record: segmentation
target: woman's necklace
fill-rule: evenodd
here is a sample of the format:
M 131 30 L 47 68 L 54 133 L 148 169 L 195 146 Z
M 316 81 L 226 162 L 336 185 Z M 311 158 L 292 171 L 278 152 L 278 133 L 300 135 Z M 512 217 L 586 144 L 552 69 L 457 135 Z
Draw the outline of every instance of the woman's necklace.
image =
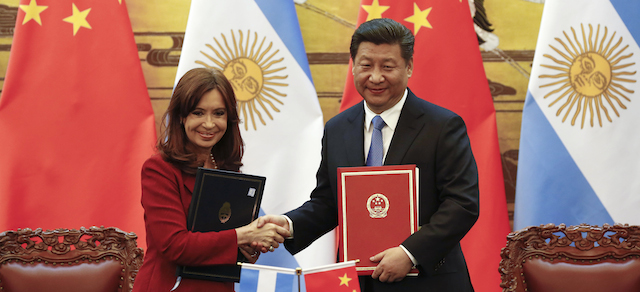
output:
M 210 153 L 210 157 L 213 165 L 213 169 L 218 169 L 218 166 L 214 157 L 212 153 Z

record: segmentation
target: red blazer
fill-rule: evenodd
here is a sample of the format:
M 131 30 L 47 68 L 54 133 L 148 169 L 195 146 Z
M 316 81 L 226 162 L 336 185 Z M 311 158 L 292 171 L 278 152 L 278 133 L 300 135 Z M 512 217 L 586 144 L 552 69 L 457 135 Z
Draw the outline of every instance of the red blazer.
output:
M 146 291 L 154 292 L 171 290 L 177 280 L 175 274 L 177 265 L 201 265 L 234 264 L 237 258 L 237 239 L 235 229 L 220 232 L 194 233 L 187 231 L 186 220 L 195 182 L 195 176 L 186 174 L 161 158 L 158 153 L 145 162 L 142 169 L 142 204 L 144 211 L 147 247 L 143 264 L 136 277 L 133 291 L 137 292 Z M 182 279 L 181 283 L 175 291 L 233 291 L 234 282 L 218 282 L 189 279 Z

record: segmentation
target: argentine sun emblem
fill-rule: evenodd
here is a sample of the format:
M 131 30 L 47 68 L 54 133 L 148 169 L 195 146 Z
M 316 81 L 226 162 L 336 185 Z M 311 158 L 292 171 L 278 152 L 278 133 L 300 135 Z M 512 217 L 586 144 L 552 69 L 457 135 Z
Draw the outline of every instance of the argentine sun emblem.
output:
M 257 130 L 256 121 L 258 120 L 263 125 L 267 125 L 263 113 L 267 115 L 269 119 L 273 120 L 272 112 L 280 112 L 278 106 L 283 105 L 282 98 L 287 96 L 278 89 L 288 86 L 285 82 L 289 75 L 281 75 L 286 68 L 280 64 L 284 58 L 278 57 L 279 50 L 273 48 L 273 43 L 265 37 L 260 38 L 255 31 L 252 38 L 251 30 L 246 32 L 246 39 L 243 32 L 239 30 L 237 34 L 231 31 L 229 41 L 227 35 L 221 34 L 220 39 L 214 37 L 215 46 L 211 44 L 206 45 L 207 49 L 201 52 L 206 61 L 197 60 L 196 63 L 208 68 L 216 68 L 221 69 L 234 88 L 238 104 L 238 109 L 244 124 L 245 130 L 249 130 L 249 122 L 255 131 Z
M 389 201 L 387 197 L 379 193 L 377 193 L 370 196 L 367 201 L 367 207 L 369 214 L 371 218 L 386 218 L 389 207 Z
M 637 82 L 634 78 L 637 72 L 627 69 L 635 64 L 632 60 L 634 54 L 628 51 L 629 46 L 622 37 L 616 37 L 616 32 L 609 34 L 607 27 L 602 28 L 599 24 L 595 29 L 590 23 L 587 30 L 581 24 L 581 35 L 572 26 L 570 35 L 563 31 L 564 38 L 554 38 L 560 46 L 549 45 L 555 54 L 543 54 L 546 59 L 552 61 L 554 65 L 541 64 L 542 67 L 557 71 L 557 74 L 549 74 L 539 75 L 540 79 L 549 79 L 549 83 L 543 84 L 539 87 L 555 89 L 545 94 L 544 99 L 551 97 L 549 107 L 557 107 L 556 116 L 562 116 L 563 123 L 570 117 L 572 127 L 579 120 L 582 129 L 587 121 L 592 128 L 596 120 L 601 128 L 603 117 L 612 122 L 612 115 L 620 117 L 620 110 L 626 109 L 631 100 L 629 98 L 634 91 L 628 88 L 627 84 Z

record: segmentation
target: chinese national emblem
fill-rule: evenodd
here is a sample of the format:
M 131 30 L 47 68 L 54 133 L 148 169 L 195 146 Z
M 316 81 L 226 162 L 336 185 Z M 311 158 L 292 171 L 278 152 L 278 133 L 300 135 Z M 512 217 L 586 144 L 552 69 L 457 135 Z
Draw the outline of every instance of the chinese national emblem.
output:
M 370 196 L 367 201 L 367 208 L 369 212 L 370 217 L 375 219 L 376 218 L 384 218 L 387 216 L 387 212 L 389 208 L 389 201 L 387 197 L 379 193 L 377 193 Z

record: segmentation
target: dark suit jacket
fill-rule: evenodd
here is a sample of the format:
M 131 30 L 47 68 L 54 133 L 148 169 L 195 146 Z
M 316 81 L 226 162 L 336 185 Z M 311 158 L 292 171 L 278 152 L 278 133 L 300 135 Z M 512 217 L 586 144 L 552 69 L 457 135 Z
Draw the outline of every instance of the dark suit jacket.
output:
M 411 291 L 472 291 L 466 266 L 459 242 L 477 220 L 479 213 L 479 197 L 477 169 L 463 120 L 453 112 L 418 98 L 410 90 L 400 115 L 385 161 L 385 165 L 416 164 L 420 171 L 419 188 L 420 194 L 420 230 L 404 240 L 403 244 L 417 260 L 420 273 L 419 277 L 407 277 L 398 283 L 388 284 L 373 280 L 374 291 L 395 290 L 399 289 Z M 364 166 L 364 106 L 361 102 L 327 121 L 324 132 L 321 164 L 317 173 L 317 185 L 311 195 L 311 199 L 298 208 L 285 214 L 293 221 L 294 238 L 285 242 L 286 248 L 293 253 L 297 253 L 319 237 L 337 226 L 338 222 L 337 205 L 337 167 Z
M 135 292 L 150 291 L 170 291 L 176 281 L 176 271 L 177 265 L 197 265 L 236 264 L 238 250 L 236 234 L 234 229 L 219 232 L 195 233 L 188 231 L 186 220 L 195 182 L 195 176 L 186 174 L 171 164 L 163 160 L 157 153 L 144 163 L 142 171 L 142 204 L 144 212 L 147 246 L 145 253 L 143 265 L 137 275 L 133 290 Z M 190 279 L 183 279 L 177 291 L 233 291 L 234 282 L 219 282 Z

